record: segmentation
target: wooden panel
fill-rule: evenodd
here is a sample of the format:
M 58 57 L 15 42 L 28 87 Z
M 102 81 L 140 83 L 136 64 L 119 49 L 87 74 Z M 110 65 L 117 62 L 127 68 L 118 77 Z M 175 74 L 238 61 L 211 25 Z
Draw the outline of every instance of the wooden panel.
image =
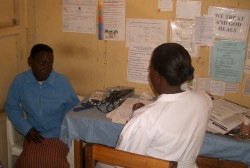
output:
M 19 39 L 17 35 L 10 35 L 12 36 L 8 36 L 0 37 L 0 49 L 1 57 L 0 76 L 0 107 L 3 107 L 3 105 L 5 101 L 9 87 L 12 81 L 17 73 L 18 69 L 18 56 L 21 52 L 22 51 L 18 50 L 17 43 L 18 45 L 18 39 Z
M 249 167 L 245 164 L 239 162 L 226 160 L 214 158 L 206 157 L 198 157 L 197 160 L 197 164 L 199 168 L 247 168 Z
M 0 0 L 0 28 L 3 27 L 7 27 L 15 25 L 19 22 L 19 15 L 18 10 L 19 12 L 18 6 L 17 8 L 19 0 Z

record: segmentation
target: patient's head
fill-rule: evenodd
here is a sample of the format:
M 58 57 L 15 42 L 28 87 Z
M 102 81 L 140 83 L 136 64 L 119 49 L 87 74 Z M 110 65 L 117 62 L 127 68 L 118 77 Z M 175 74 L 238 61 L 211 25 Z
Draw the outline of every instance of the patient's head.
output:
M 30 55 L 28 59 L 28 65 L 31 67 L 33 74 L 37 81 L 42 81 L 46 80 L 49 76 L 53 68 L 53 60 L 54 62 L 53 50 L 52 48 L 45 44 L 37 44 L 32 47 Z

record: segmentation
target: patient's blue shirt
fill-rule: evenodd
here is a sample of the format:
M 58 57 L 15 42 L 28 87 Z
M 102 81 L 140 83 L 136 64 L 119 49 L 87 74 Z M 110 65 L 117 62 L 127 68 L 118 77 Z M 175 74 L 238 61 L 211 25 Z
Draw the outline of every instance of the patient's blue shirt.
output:
M 53 70 L 47 80 L 39 84 L 33 75 L 32 71 L 31 69 L 16 76 L 15 80 L 11 84 L 5 105 L 5 110 L 9 118 L 14 126 L 19 132 L 25 136 L 32 127 L 41 132 L 42 136 L 48 138 L 59 138 L 60 134 L 60 130 L 61 124 L 65 114 L 72 108 L 79 103 L 79 100 L 70 84 L 68 80 L 64 75 L 57 73 Z

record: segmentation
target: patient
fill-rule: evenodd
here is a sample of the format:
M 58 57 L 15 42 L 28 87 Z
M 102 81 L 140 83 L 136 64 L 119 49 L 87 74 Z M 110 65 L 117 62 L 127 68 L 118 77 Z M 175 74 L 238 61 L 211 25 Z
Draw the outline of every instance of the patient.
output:
M 194 69 L 191 64 L 191 59 L 187 50 L 182 46 L 176 43 L 166 43 L 159 46 L 153 51 L 150 63 L 149 72 L 149 79 L 152 89 L 157 97 L 156 101 L 153 103 L 142 107 L 134 111 L 133 118 L 126 124 L 121 133 L 117 142 L 116 148 L 122 150 L 143 155 L 151 156 L 157 158 L 174 161 L 178 161 L 178 168 L 196 168 L 196 158 L 202 145 L 210 114 L 210 109 L 212 106 L 212 102 L 209 96 L 203 92 L 198 92 L 188 89 L 184 91 L 181 88 L 181 84 L 194 78 Z M 111 167 L 113 166 L 105 165 L 100 163 L 96 167 Z
M 69 82 L 65 76 L 54 71 L 53 68 L 54 57 L 52 48 L 45 44 L 38 44 L 32 47 L 28 61 L 28 65 L 32 68 L 16 76 L 10 87 L 5 106 L 5 112 L 17 131 L 21 133 L 25 137 L 23 145 L 23 150 L 15 165 L 16 168 L 68 168 L 70 167 L 66 157 L 68 153 L 67 145 L 59 140 L 61 124 L 65 114 L 67 112 L 74 106 L 80 102 Z M 23 110 L 26 114 L 27 119 L 25 119 Z

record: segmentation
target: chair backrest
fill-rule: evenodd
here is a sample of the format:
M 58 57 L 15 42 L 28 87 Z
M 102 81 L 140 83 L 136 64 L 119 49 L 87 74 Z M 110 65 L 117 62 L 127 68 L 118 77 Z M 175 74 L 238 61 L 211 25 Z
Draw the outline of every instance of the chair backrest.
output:
M 13 145 L 15 140 L 14 141 L 15 138 L 14 133 L 14 129 L 12 125 L 12 124 L 6 116 L 6 121 L 7 135 L 8 143 L 11 147 Z
M 164 160 L 159 159 L 147 156 L 140 155 L 123 151 L 113 148 L 101 145 L 95 144 L 87 144 L 85 147 L 85 168 L 94 168 L 95 166 L 96 161 L 99 161 L 106 164 L 124 167 L 129 168 L 176 168 L 177 166 L 177 162 Z
M 22 146 L 23 140 L 23 136 L 22 138 L 21 134 L 17 133 L 16 132 L 11 122 L 8 118 L 7 116 L 6 118 L 6 123 L 7 135 L 7 139 L 8 149 L 11 155 L 19 156 L 23 148 Z

